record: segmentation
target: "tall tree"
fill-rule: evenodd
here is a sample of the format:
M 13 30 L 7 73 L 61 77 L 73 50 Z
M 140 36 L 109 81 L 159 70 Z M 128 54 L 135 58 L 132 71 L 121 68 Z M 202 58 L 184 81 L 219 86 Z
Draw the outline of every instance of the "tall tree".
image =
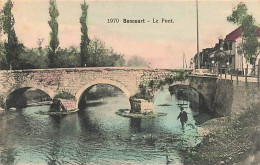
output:
M 59 13 L 57 7 L 56 0 L 50 0 L 49 3 L 49 9 L 50 21 L 48 21 L 49 25 L 51 29 L 50 36 L 49 50 L 48 54 L 49 60 L 49 67 L 51 68 L 55 67 L 56 53 L 58 47 L 59 47 L 58 30 L 58 23 L 57 19 L 59 15 Z
M 0 9 L 0 61 L 1 59 L 0 64 L 0 68 L 1 70 L 1 65 L 2 59 L 1 61 L 2 57 L 3 46 L 2 41 L 2 17 L 3 11 L 4 10 Z
M 249 63 L 253 65 L 253 71 L 255 71 L 255 66 L 256 60 L 260 50 L 260 46 L 258 42 L 258 38 L 257 29 L 258 28 L 255 24 L 255 19 L 251 16 L 253 15 L 248 15 L 243 19 L 242 26 L 243 31 L 242 35 L 243 39 L 243 43 L 244 55 L 246 59 Z
M 11 0 L 7 0 L 3 8 L 2 23 L 4 34 L 8 35 L 7 36 L 7 43 L 6 41 L 4 45 L 5 49 L 5 52 L 7 63 L 11 71 L 12 67 L 17 68 L 19 68 L 19 66 L 14 65 L 17 64 L 18 60 L 18 57 L 21 52 L 23 45 L 21 44 L 19 44 L 14 28 L 15 20 L 12 13 L 13 3 Z
M 85 2 L 81 4 L 81 8 L 82 12 L 80 19 L 81 27 L 81 40 L 80 47 L 81 65 L 82 67 L 86 65 L 88 66 L 90 65 L 88 49 L 89 41 L 90 41 L 88 35 L 87 18 L 88 5 L 86 4 L 85 0 L 83 1 Z
M 0 69 L 7 69 L 8 67 L 6 60 L 6 57 L 4 51 L 4 45 L 2 41 L 2 27 L 3 23 L 2 25 L 3 19 L 2 20 L 3 16 L 3 11 L 1 8 L 0 13 Z
M 238 25 L 242 27 L 242 54 L 243 52 L 245 58 L 247 61 L 248 62 L 253 65 L 253 74 L 255 71 L 255 67 L 257 56 L 259 55 L 260 51 L 260 45 L 258 41 L 257 27 L 256 24 L 255 20 L 251 14 L 250 16 L 247 12 L 247 7 L 244 3 L 240 2 L 237 6 L 238 7 L 233 8 L 232 15 L 227 17 L 227 21 Z
M 1 42 L 2 30 L 2 19 L 3 15 L 1 14 L 3 14 L 3 10 L 1 8 L 0 10 L 0 40 Z

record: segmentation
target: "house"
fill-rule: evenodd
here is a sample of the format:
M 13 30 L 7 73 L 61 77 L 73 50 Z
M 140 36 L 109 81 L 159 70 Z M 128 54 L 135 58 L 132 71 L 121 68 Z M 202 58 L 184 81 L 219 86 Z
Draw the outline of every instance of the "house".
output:
M 200 62 L 200 68 L 203 68 L 208 69 L 212 67 L 224 68 L 237 69 L 241 72 L 246 68 L 247 64 L 248 64 L 250 69 L 253 66 L 249 64 L 245 59 L 243 55 L 241 47 L 242 41 L 242 28 L 241 26 L 236 29 L 227 35 L 225 39 L 219 39 L 219 42 L 215 44 L 215 46 L 216 47 L 203 49 L 199 54 Z M 199 68 L 198 64 L 199 60 L 198 59 L 197 54 L 196 54 L 193 59 L 193 60 L 195 64 L 195 68 Z M 258 37 L 260 42 L 260 28 L 258 28 L 257 31 Z M 256 60 L 256 61 L 260 61 L 260 54 Z
M 242 28 L 241 26 L 239 27 L 227 35 L 225 39 L 224 40 L 224 44 L 223 48 L 226 54 L 234 59 L 234 68 L 239 70 L 242 71 L 248 64 L 251 69 L 253 66 L 245 60 L 241 47 L 242 43 Z M 258 26 L 257 30 L 258 40 L 260 43 L 260 28 Z M 256 60 L 257 64 L 259 62 L 260 56 L 258 56 Z

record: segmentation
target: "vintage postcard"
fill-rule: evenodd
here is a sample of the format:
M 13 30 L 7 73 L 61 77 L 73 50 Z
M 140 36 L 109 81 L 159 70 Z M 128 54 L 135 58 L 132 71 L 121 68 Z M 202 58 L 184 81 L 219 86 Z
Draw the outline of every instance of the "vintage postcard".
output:
M 161 165 L 165 164 L 182 165 L 260 165 L 260 14 L 260 0 L 254 0 L 93 0 L 0 0 L 0 164 L 7 165 L 119 165 Z

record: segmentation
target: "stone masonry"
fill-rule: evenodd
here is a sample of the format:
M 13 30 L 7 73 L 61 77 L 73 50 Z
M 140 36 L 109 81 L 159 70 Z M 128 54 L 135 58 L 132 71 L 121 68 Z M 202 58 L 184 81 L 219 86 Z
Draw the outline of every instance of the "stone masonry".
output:
M 179 70 L 167 69 L 133 68 L 69 68 L 65 69 L 61 68 L 59 69 L 44 69 L 24 70 L 4 71 L 0 71 L 0 107 L 4 108 L 7 97 L 14 91 L 24 91 L 30 88 L 40 89 L 50 96 L 52 98 L 57 94 L 63 91 L 70 93 L 74 96 L 74 108 L 77 108 L 80 99 L 83 93 L 88 89 L 97 84 L 108 84 L 117 87 L 123 91 L 128 99 L 139 91 L 140 82 L 152 80 L 163 80 L 167 77 L 172 76 Z M 182 85 L 190 87 L 196 91 L 204 101 L 203 103 L 207 109 L 222 116 L 232 113 L 240 113 L 240 111 L 248 109 L 260 102 L 260 89 L 256 82 L 250 82 L 246 85 L 244 81 L 239 79 L 238 83 L 234 80 L 224 80 L 219 77 L 198 75 L 194 76 L 190 75 L 187 80 L 180 82 L 175 82 L 170 86 L 175 86 Z M 70 102 L 69 106 L 73 107 Z
M 140 82 L 150 80 L 163 80 L 167 77 L 172 75 L 178 70 L 168 69 L 161 69 L 139 68 L 111 68 L 102 67 L 98 68 L 73 68 L 45 69 L 22 70 L 4 71 L 0 71 L 0 102 L 2 108 L 8 96 L 13 92 L 18 89 L 31 87 L 32 88 L 39 89 L 45 92 L 52 98 L 58 93 L 62 91 L 66 91 L 75 96 L 75 107 L 77 107 L 80 99 L 84 91 L 94 85 L 103 83 L 104 84 L 109 84 L 117 87 L 123 91 L 128 98 L 129 98 L 138 92 L 139 88 Z

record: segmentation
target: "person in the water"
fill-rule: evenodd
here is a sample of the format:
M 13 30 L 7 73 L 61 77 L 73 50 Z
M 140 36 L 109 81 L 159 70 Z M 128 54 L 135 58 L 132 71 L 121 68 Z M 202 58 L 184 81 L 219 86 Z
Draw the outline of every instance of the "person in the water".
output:
M 177 119 L 180 119 L 181 125 L 182 123 L 182 128 L 184 128 L 185 121 L 186 123 L 188 119 L 187 112 L 185 112 L 183 107 L 180 107 L 181 111 L 178 116 Z

